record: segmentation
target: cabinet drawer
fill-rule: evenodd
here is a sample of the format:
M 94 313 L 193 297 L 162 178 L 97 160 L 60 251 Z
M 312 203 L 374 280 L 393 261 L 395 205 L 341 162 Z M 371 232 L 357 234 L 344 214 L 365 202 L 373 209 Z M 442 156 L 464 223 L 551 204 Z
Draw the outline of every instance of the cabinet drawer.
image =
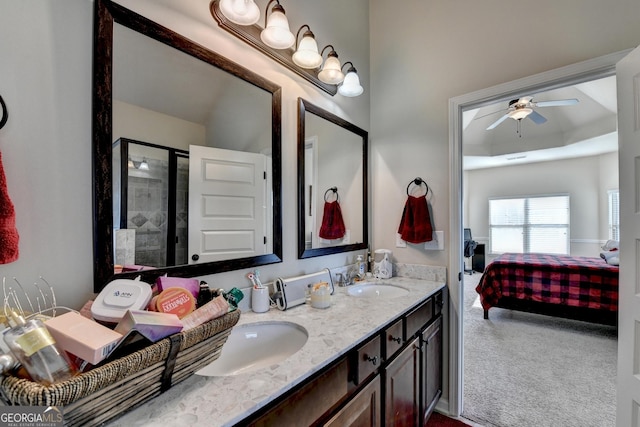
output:
M 433 298 L 429 298 L 424 304 L 413 311 L 407 315 L 406 320 L 406 332 L 405 339 L 408 340 L 412 337 L 426 324 L 430 321 L 433 315 Z
M 388 361 L 402 346 L 404 342 L 403 337 L 403 319 L 400 319 L 386 329 L 383 336 L 385 345 L 385 356 Z
M 357 385 L 365 380 L 379 368 L 382 363 L 380 335 L 365 344 L 357 350 L 354 383 Z

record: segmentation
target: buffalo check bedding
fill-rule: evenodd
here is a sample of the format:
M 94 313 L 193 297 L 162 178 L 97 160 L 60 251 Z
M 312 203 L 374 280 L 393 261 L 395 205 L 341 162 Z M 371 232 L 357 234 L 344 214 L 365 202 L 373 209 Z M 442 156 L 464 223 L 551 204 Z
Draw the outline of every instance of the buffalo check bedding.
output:
M 618 311 L 618 285 L 619 267 L 607 264 L 602 258 L 581 257 L 551 254 L 535 254 L 505 253 L 492 261 L 486 268 L 476 289 L 480 297 L 482 307 L 486 310 L 497 305 L 501 297 L 509 297 L 523 300 L 578 307 L 583 307 L 605 311 Z

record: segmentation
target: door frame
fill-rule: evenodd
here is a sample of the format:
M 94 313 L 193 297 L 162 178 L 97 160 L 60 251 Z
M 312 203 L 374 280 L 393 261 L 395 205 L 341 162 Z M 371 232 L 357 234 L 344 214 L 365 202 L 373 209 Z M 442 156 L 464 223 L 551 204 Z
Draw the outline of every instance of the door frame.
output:
M 463 408 L 464 379 L 463 374 L 463 292 L 461 288 L 464 265 L 462 250 L 462 229 L 463 225 L 462 204 L 463 191 L 462 148 L 462 115 L 465 110 L 482 107 L 498 102 L 518 98 L 532 92 L 544 91 L 614 75 L 616 63 L 629 53 L 629 49 L 534 75 L 459 96 L 449 99 L 449 114 L 450 198 L 450 243 L 449 264 L 450 268 L 449 281 L 449 355 L 448 359 L 449 375 L 448 413 L 453 416 L 460 416 Z

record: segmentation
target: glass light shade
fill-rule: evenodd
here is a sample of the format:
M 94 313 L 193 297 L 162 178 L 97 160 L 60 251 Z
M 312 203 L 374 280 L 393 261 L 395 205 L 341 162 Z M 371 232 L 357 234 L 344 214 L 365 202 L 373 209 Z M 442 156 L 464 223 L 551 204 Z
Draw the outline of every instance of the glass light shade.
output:
M 327 58 L 324 64 L 322 71 L 318 74 L 318 78 L 325 83 L 330 84 L 337 84 L 341 83 L 344 79 L 344 75 L 341 70 L 339 59 L 334 55 L 330 54 Z
M 139 165 L 139 170 L 149 170 L 149 165 L 145 158 Z
M 531 114 L 533 110 L 530 108 L 522 108 L 514 110 L 510 114 L 509 112 L 509 117 L 513 118 L 514 120 L 518 120 L 526 118 L 529 114 Z
M 232 22 L 241 25 L 253 25 L 260 19 L 260 10 L 253 0 L 220 0 L 220 9 L 223 15 Z
M 292 58 L 295 64 L 306 69 L 312 69 L 316 68 L 322 64 L 322 57 L 319 53 L 317 43 L 314 37 L 308 33 L 303 36 L 298 47 L 297 51 L 293 54 Z
M 284 9 L 281 6 L 277 5 L 272 9 L 272 13 L 268 17 L 266 28 L 261 33 L 261 40 L 267 45 L 275 49 L 286 49 L 292 46 L 295 42 L 295 36 L 290 32 L 288 21 L 284 13 Z
M 338 88 L 338 92 L 342 95 L 348 97 L 353 97 L 361 95 L 363 92 L 363 88 L 360 83 L 359 78 L 356 72 L 349 70 L 346 75 L 344 79 L 343 84 Z

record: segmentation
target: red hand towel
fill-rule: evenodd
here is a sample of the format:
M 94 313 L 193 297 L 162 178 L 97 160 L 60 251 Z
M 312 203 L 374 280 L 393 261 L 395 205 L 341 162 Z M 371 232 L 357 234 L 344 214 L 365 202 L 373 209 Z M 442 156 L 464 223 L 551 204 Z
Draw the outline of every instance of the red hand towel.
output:
M 343 238 L 346 232 L 346 230 L 343 219 L 340 206 L 337 200 L 332 202 L 325 202 L 322 224 L 319 232 L 319 236 L 324 239 L 328 239 L 330 240 Z
M 5 264 L 10 263 L 18 259 L 18 243 L 19 239 L 18 232 L 15 226 L 15 212 L 14 207 L 9 197 L 6 183 L 6 179 L 2 162 L 2 156 L 0 152 L 0 264 Z
M 421 243 L 433 240 L 433 232 L 429 210 L 426 195 L 419 197 L 409 196 L 405 204 L 400 225 L 398 231 L 404 241 L 412 243 Z

